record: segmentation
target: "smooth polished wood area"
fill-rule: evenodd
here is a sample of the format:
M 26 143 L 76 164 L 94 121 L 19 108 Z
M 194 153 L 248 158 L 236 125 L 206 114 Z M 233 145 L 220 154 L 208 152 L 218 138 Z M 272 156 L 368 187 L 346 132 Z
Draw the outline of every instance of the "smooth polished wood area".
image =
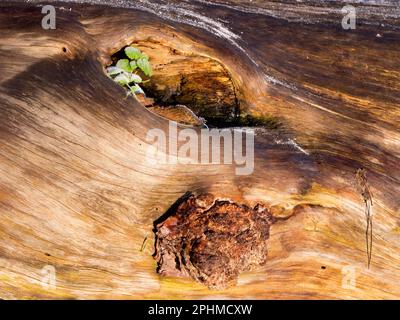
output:
M 379 299 L 400 297 L 400 13 L 397 1 L 387 1 L 388 5 L 357 4 L 357 29 L 343 30 L 341 3 L 322 4 L 318 1 L 170 1 L 168 5 L 142 0 L 125 8 L 52 2 L 57 10 L 57 30 L 43 30 L 41 7 L 34 2 L 1 2 L 0 10 L 0 299 L 128 299 L 171 298 L 326 299 Z M 218 61 L 231 76 L 241 108 L 250 115 L 276 118 L 280 128 L 258 130 L 255 139 L 255 169 L 251 176 L 237 176 L 234 165 L 152 165 L 146 155 L 148 129 L 159 128 L 168 132 L 168 121 L 140 105 L 107 77 L 104 70 L 112 54 L 131 43 L 150 40 L 185 53 Z M 219 291 L 211 290 L 189 279 L 161 276 L 155 272 L 153 224 L 176 200 L 188 191 L 197 194 L 209 192 L 221 199 L 227 199 L 253 207 L 259 203 L 270 208 L 274 216 L 282 218 L 271 227 L 266 265 L 240 275 L 237 286 Z M 366 178 L 361 189 L 370 190 L 372 206 L 372 255 L 369 269 L 366 242 L 366 206 L 356 174 L 362 168 Z M 44 266 L 54 266 L 56 273 L 56 288 L 43 287 Z

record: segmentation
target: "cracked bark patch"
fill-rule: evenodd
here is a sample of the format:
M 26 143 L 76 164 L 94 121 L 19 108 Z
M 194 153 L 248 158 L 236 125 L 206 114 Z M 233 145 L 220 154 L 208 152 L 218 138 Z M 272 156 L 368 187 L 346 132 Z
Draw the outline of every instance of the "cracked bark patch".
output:
M 190 277 L 212 289 L 222 289 L 236 284 L 240 272 L 250 270 L 257 266 L 265 264 L 267 257 L 267 240 L 269 236 L 269 230 L 275 219 L 267 208 L 258 204 L 253 208 L 225 200 L 216 200 L 212 194 L 204 194 L 197 197 L 193 195 L 188 196 L 179 203 L 172 207 L 166 218 L 155 224 L 156 245 L 155 258 L 158 264 L 158 270 L 159 274 Z

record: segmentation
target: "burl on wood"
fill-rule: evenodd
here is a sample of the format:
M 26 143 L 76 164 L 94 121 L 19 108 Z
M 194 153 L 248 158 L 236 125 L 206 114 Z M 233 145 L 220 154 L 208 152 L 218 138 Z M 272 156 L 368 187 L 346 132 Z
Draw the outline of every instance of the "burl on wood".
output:
M 43 15 L 38 1 L 0 2 L 0 299 L 126 299 L 200 298 L 271 299 L 383 299 L 400 297 L 400 107 L 400 10 L 397 0 L 357 2 L 357 23 L 355 31 L 342 29 L 342 1 L 256 1 L 228 0 L 179 2 L 175 1 L 97 1 L 113 7 L 51 2 L 57 10 L 57 29 L 44 30 L 41 25 Z M 201 130 L 182 106 L 179 112 L 169 106 L 182 104 L 221 123 L 238 114 L 248 115 L 253 119 L 275 119 L 280 125 L 263 126 L 254 132 L 254 170 L 251 175 L 237 176 L 234 164 L 205 165 L 149 163 L 147 133 L 154 128 L 162 130 L 170 141 L 168 118 L 185 117 L 184 125 L 177 125 L 179 132 L 194 123 L 193 130 Z M 154 63 L 154 81 L 147 84 L 161 110 L 148 109 L 126 94 L 125 90 L 108 78 L 105 72 L 113 54 L 131 44 L 139 46 Z M 192 192 L 194 196 L 172 211 L 168 219 L 164 214 L 185 192 Z M 157 261 L 153 257 L 156 246 L 160 271 L 184 273 L 189 277 L 163 276 L 157 273 Z M 49 270 L 55 271 L 55 286 L 46 286 L 43 280 Z M 152 223 L 161 216 L 167 219 L 158 228 L 155 240 Z M 215 201 L 200 203 L 198 197 L 203 194 L 213 194 Z

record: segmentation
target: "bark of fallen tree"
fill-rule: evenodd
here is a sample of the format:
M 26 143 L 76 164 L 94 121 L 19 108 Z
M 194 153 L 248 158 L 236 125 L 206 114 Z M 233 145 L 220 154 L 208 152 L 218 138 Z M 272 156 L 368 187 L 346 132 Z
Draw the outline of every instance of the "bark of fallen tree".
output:
M 156 16 L 149 11 L 57 3 L 57 30 L 42 30 L 40 7 L 19 2 L 0 4 L 0 23 L 0 298 L 197 298 L 201 297 L 254 298 L 398 298 L 400 294 L 399 158 L 400 154 L 400 41 L 397 6 L 388 15 L 386 7 L 360 5 L 360 20 L 356 30 L 346 31 L 340 28 L 340 9 L 320 15 L 326 8 L 312 9 L 316 1 L 308 1 L 302 6 L 284 1 L 270 13 L 270 1 L 247 6 L 240 1 L 230 1 L 229 5 L 193 4 L 205 10 L 203 24 L 193 24 L 189 18 L 178 21 L 175 15 Z M 243 112 L 250 115 L 277 118 L 282 126 L 259 130 L 255 137 L 255 167 L 252 176 L 236 176 L 234 165 L 150 165 L 146 155 L 148 130 L 156 127 L 168 133 L 168 120 L 147 110 L 133 99 L 126 99 L 126 92 L 105 75 L 103 67 L 110 63 L 110 56 L 126 45 L 150 41 L 198 57 L 209 57 L 225 70 Z M 254 208 L 258 204 L 265 206 L 278 221 L 270 227 L 266 265 L 241 274 L 236 287 L 212 291 L 188 278 L 164 277 L 155 272 L 153 223 L 187 191 L 196 195 L 211 193 L 217 198 Z M 365 199 L 357 184 L 356 171 L 364 168 L 373 204 L 372 256 L 367 258 Z M 41 269 L 52 265 L 56 272 L 56 288 L 43 286 Z M 236 22 L 227 29 L 217 21 L 218 13 Z

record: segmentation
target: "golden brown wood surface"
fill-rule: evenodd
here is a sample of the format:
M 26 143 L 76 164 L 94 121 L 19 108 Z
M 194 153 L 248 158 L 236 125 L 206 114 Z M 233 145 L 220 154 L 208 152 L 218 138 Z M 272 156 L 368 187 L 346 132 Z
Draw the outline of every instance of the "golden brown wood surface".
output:
M 171 10 L 149 1 L 139 1 L 141 8 L 121 8 L 84 4 L 57 3 L 57 30 L 43 30 L 41 6 L 22 2 L 0 3 L 0 299 L 72 299 L 227 298 L 281 299 L 379 299 L 400 297 L 400 39 L 399 8 L 395 0 L 381 6 L 358 4 L 359 17 L 356 30 L 342 30 L 339 2 L 331 6 L 314 1 L 255 1 L 251 4 L 244 1 L 170 1 Z M 276 119 L 280 124 L 279 128 L 258 129 L 255 139 L 255 169 L 251 176 L 237 176 L 233 165 L 150 165 L 146 155 L 146 133 L 152 128 L 168 129 L 168 121 L 143 107 L 106 76 L 103 67 L 109 64 L 111 55 L 130 43 L 141 43 L 144 53 L 148 44 L 171 48 L 199 62 L 199 74 L 204 74 L 211 65 L 233 83 L 238 101 L 246 114 Z M 192 280 L 158 275 L 153 257 L 154 247 L 153 223 L 180 197 L 188 191 L 197 194 L 208 192 L 218 197 L 253 206 L 260 202 L 270 208 L 274 216 L 284 218 L 271 226 L 266 265 L 240 275 L 237 286 L 222 290 L 210 290 Z M 364 169 L 372 200 L 373 231 L 371 265 L 367 268 L 365 202 L 356 178 L 357 169 Z M 47 265 L 55 266 L 57 283 L 55 288 L 43 288 L 41 269 Z M 177 74 L 198 70 L 189 61 L 181 66 Z M 355 274 L 354 287 L 347 284 L 349 270 Z M 157 48 L 148 54 L 157 60 Z M 146 236 L 148 244 L 141 250 Z M 162 75 L 162 66 L 156 71 Z

